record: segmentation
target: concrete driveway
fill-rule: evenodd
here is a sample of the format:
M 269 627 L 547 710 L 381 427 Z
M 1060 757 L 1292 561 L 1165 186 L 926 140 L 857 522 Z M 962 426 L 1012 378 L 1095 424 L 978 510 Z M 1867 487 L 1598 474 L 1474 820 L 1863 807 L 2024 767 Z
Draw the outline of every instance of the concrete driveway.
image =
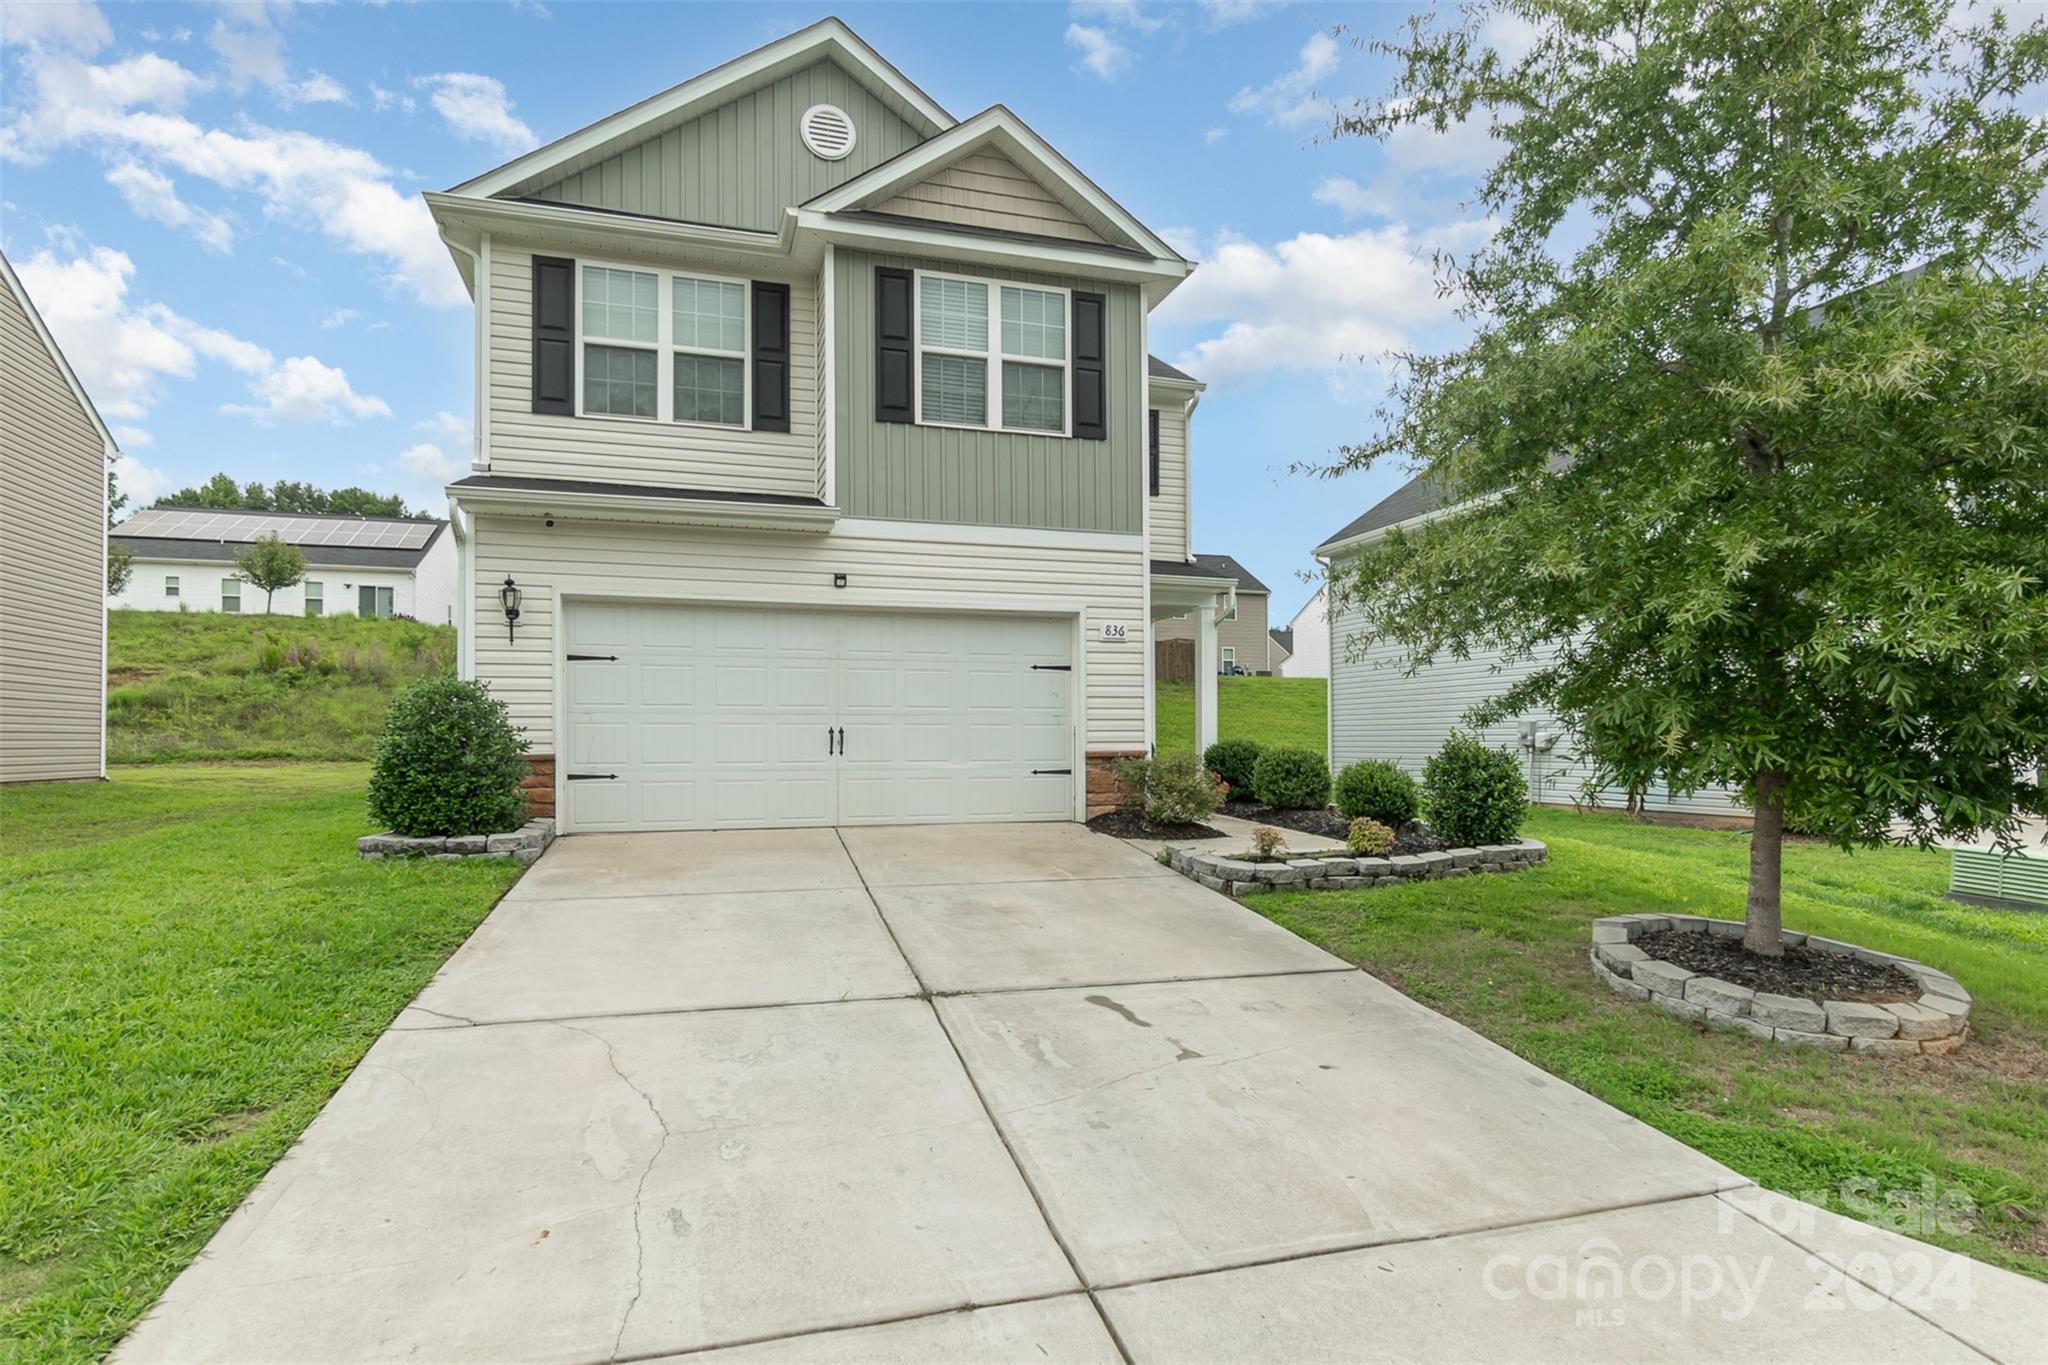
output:
M 626 1359 L 1143 1361 L 1817 1359 L 2020 1361 L 2048 1356 L 2048 1288 L 1774 1196 L 1117 842 L 1066 824 L 576 837 L 557 842 L 373 1049 L 315 1123 L 116 1354 L 138 1361 L 605 1361 Z

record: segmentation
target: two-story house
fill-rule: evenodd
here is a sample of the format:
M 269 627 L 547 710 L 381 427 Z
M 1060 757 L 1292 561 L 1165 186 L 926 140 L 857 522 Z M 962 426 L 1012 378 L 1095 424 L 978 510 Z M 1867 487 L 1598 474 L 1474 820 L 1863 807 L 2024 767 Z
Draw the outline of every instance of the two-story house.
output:
M 1201 385 L 1147 359 L 1147 315 L 1193 267 L 1002 105 L 958 121 L 838 21 L 828 18 L 427 200 L 477 305 L 476 471 L 449 487 L 459 555 L 461 667 L 505 700 L 534 748 L 530 799 L 573 831 L 1082 818 L 1112 799 L 1111 760 L 1152 746 L 1151 621 L 1192 612 L 1207 636 L 1233 587 L 1188 556 L 1187 425 Z M 1214 679 L 1199 724 L 1214 736 Z

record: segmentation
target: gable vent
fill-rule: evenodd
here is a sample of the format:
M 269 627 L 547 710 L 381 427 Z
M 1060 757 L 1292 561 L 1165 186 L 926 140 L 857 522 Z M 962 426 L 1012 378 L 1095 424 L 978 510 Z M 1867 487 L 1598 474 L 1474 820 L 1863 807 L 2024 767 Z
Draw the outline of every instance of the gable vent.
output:
M 802 142 L 813 154 L 824 160 L 833 161 L 842 159 L 853 150 L 856 140 L 856 131 L 852 119 L 841 109 L 828 103 L 811 106 L 803 115 L 800 124 Z

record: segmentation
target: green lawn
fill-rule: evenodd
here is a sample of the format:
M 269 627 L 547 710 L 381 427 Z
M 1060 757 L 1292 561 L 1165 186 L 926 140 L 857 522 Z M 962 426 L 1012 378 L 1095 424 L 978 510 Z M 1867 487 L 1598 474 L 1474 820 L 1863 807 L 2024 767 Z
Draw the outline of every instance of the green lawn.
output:
M 351 842 L 365 831 L 362 764 L 116 769 L 111 782 L 0 788 L 0 1202 L 0 1360 L 92 1361 L 158 1294 L 291 1143 L 387 1023 L 479 921 L 516 876 L 509 863 L 362 863 Z
M 123 609 L 109 612 L 108 759 L 116 764 L 256 759 L 366 760 L 371 756 L 387 705 L 397 692 L 421 677 L 453 670 L 455 651 L 454 627 L 346 616 L 320 617 L 160 612 Z
M 1943 1191 L 1965 1191 L 1982 1212 L 1973 1232 L 1914 1234 L 2035 1277 L 2048 1278 L 2048 915 L 1967 908 L 1945 900 L 1947 855 L 1893 848 L 1845 852 L 1806 843 L 1785 850 L 1785 924 L 1899 954 L 1951 971 L 1977 999 L 1969 1042 L 1950 1056 L 1906 1059 L 1818 1053 L 1705 1030 L 1615 995 L 1591 975 L 1589 921 L 1606 914 L 1664 910 L 1741 917 L 1747 835 L 1642 825 L 1617 815 L 1536 811 L 1524 831 L 1550 844 L 1551 862 L 1532 872 L 1354 892 L 1273 894 L 1251 898 L 1250 906 L 1541 1066 L 1774 1189 L 1822 1201 L 1852 1217 L 1861 1211 L 1839 1195 L 1849 1181 L 1918 1195 L 1927 1176 Z
M 1326 679 L 1231 676 L 1218 678 L 1218 739 L 1254 739 L 1267 746 L 1303 747 L 1319 754 L 1326 750 Z M 1192 751 L 1194 747 L 1193 683 L 1161 683 L 1156 686 L 1156 746 L 1159 753 Z

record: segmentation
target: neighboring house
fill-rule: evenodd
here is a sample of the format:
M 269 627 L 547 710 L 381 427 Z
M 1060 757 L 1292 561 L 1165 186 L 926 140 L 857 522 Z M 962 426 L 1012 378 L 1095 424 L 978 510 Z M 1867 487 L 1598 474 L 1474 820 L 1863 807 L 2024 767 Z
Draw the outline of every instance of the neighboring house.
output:
M 273 536 L 300 549 L 308 565 L 302 583 L 276 590 L 268 609 L 278 615 L 404 616 L 439 625 L 455 621 L 457 580 L 455 548 L 446 521 L 341 515 L 281 513 L 164 506 L 142 510 L 116 527 L 110 539 L 135 553 L 134 572 L 127 586 L 110 601 L 113 607 L 166 611 L 213 611 L 248 614 L 266 611 L 266 593 L 244 581 L 235 564 L 235 553 L 252 541 Z
M 1275 627 L 1267 631 L 1271 641 L 1269 657 L 1274 675 L 1285 675 L 1285 666 L 1293 651 L 1293 633 L 1291 629 Z
M 1113 759 L 1150 750 L 1153 734 L 1150 622 L 1158 614 L 1219 613 L 1232 584 L 1187 561 L 1187 423 L 1202 386 L 1146 356 L 1148 315 L 1192 266 L 1004 107 L 958 121 L 836 19 L 805 28 L 427 200 L 475 303 L 478 382 L 473 473 L 450 486 L 462 577 L 460 668 L 504 698 L 532 744 L 530 799 L 570 831 L 1077 818 L 1114 802 Z M 1214 680 L 1198 696 L 1198 733 L 1214 734 Z
M 1324 645 L 1328 669 L 1330 752 L 1335 767 L 1366 757 L 1394 761 L 1415 776 L 1473 705 L 1498 695 L 1541 666 L 1536 660 L 1504 666 L 1498 653 L 1476 652 L 1467 659 L 1443 658 L 1410 677 L 1405 671 L 1405 652 L 1392 642 L 1375 645 L 1355 660 L 1347 659 L 1346 640 L 1358 630 L 1358 616 L 1340 601 Z M 1485 742 L 1514 749 L 1523 762 L 1532 802 L 1569 806 L 1584 800 L 1583 785 L 1588 772 L 1574 736 L 1548 711 L 1534 711 L 1481 730 Z M 1456 513 L 1439 489 L 1419 477 L 1407 483 L 1318 546 L 1315 553 L 1335 577 L 1342 573 L 1347 556 L 1397 527 L 1412 528 L 1436 516 Z M 1643 810 L 1691 816 L 1747 818 L 1749 812 L 1733 794 L 1719 788 L 1677 795 L 1659 783 L 1644 793 Z M 1604 788 L 1594 798 L 1601 807 L 1624 809 L 1628 795 L 1619 788 Z
M 0 501 L 0 783 L 104 777 L 105 561 L 107 470 L 118 449 L 8 262 L 0 260 Z
M 1269 588 L 1229 555 L 1193 555 L 1194 565 L 1235 583 L 1235 598 L 1215 628 L 1215 647 L 1209 653 L 1211 671 L 1227 671 L 1233 664 L 1247 674 L 1267 675 L 1273 673 L 1277 654 L 1268 632 Z M 1196 623 L 1192 615 L 1160 621 L 1155 638 L 1162 640 L 1184 640 L 1194 638 Z
M 1319 586 L 1316 592 L 1295 614 L 1285 631 L 1290 655 L 1277 666 L 1276 672 L 1288 677 L 1328 677 L 1330 673 L 1330 632 L 1326 613 L 1327 589 Z

